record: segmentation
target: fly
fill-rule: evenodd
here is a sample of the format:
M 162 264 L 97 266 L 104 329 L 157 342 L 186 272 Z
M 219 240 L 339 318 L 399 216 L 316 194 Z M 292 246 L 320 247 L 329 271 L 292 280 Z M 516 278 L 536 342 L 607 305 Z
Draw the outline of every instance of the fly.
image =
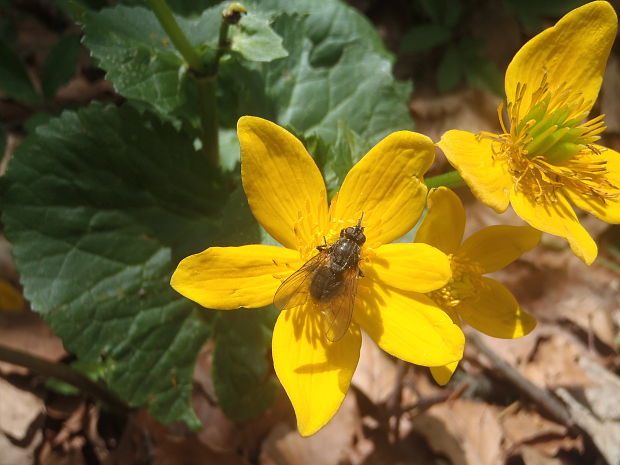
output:
M 324 332 L 328 340 L 334 342 L 342 338 L 349 327 L 354 307 L 357 290 L 357 279 L 364 276 L 359 267 L 362 246 L 366 240 L 362 223 L 363 213 L 357 225 L 341 229 L 339 240 L 330 245 L 326 244 L 317 247 L 319 253 L 309 260 L 305 264 L 282 283 L 274 295 L 274 304 L 279 310 L 283 310 L 296 307 L 310 302 L 321 313 Z

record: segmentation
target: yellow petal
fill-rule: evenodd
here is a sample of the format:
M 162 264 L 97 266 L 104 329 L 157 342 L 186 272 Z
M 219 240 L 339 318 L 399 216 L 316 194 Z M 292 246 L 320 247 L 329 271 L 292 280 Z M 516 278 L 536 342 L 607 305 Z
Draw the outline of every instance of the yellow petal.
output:
M 425 293 L 438 289 L 446 284 L 451 277 L 451 271 L 448 257 L 441 251 L 429 245 L 420 243 L 396 243 L 383 245 L 376 249 L 369 259 L 362 263 L 362 270 L 369 281 L 380 281 L 385 285 L 395 289 Z
M 442 150 L 451 164 L 457 169 L 476 197 L 499 213 L 505 211 L 509 203 L 509 191 L 513 183 L 512 176 L 508 173 L 506 163 L 494 156 L 493 147 L 493 141 L 487 138 L 477 138 L 476 134 L 458 130 L 450 130 L 443 135 L 438 145 Z
M 478 330 L 492 337 L 510 339 L 521 337 L 531 332 L 536 325 L 536 319 L 521 309 L 518 303 L 512 294 L 504 285 L 490 278 L 482 277 L 479 298 L 474 301 L 465 301 L 456 308 L 463 321 Z
M 496 225 L 484 228 L 466 239 L 457 252 L 459 256 L 467 257 L 482 266 L 481 274 L 491 273 L 500 270 L 517 259 L 524 253 L 535 247 L 540 240 L 541 232 L 529 226 Z
M 329 342 L 323 333 L 320 314 L 302 306 L 282 312 L 279 316 L 274 329 L 272 347 L 274 367 L 277 375 L 292 403 L 296 414 L 298 430 L 302 436 L 312 435 L 321 428 L 334 416 L 343 400 L 358 362 L 361 344 L 361 335 L 356 324 L 352 323 L 348 331 L 338 342 Z
M 281 247 L 262 245 L 249 245 L 238 247 L 212 247 L 200 253 L 186 257 L 180 262 L 171 279 L 171 285 L 177 292 L 207 308 L 218 309 L 233 309 L 241 307 L 255 308 L 264 306 L 272 303 L 275 292 L 282 282 L 273 275 L 281 275 L 285 277 L 298 269 L 304 263 L 300 261 L 299 252 Z
M 586 156 L 593 161 L 605 161 L 607 172 L 605 179 L 612 185 L 617 196 L 603 200 L 597 197 L 585 196 L 577 192 L 573 192 L 567 189 L 566 192 L 572 202 L 578 207 L 587 212 L 608 223 L 615 224 L 620 223 L 620 153 L 610 149 L 598 147 L 601 152 L 600 154 L 590 154 Z M 580 157 L 585 158 L 585 156 Z
M 0 312 L 17 312 L 22 311 L 25 307 L 25 301 L 21 293 L 16 290 L 13 285 L 4 279 L 0 279 Z
M 338 194 L 338 200 L 332 213 L 333 218 L 340 220 L 357 221 L 363 211 L 364 215 L 363 222 L 368 245 L 375 246 L 390 242 L 402 236 L 413 228 L 423 210 L 427 191 L 422 177 L 433 162 L 435 149 L 431 140 L 423 135 L 407 131 L 401 131 L 389 135 L 369 151 L 348 173 Z
M 580 224 L 572 208 L 560 192 L 557 192 L 557 203 L 539 203 L 520 192 L 513 189 L 511 193 L 511 204 L 518 215 L 536 229 L 565 238 L 569 243 L 572 251 L 583 261 L 590 266 L 597 256 L 597 245 L 588 233 Z
M 327 213 L 327 200 L 326 189 L 320 171 L 300 141 L 282 127 L 261 118 L 246 116 L 239 119 L 237 128 L 241 149 L 241 170 L 243 185 L 251 209 L 255 217 L 271 236 L 288 248 L 298 248 L 298 243 L 295 228 L 305 244 L 313 244 L 315 230 L 323 231 L 326 225 Z M 297 222 L 301 216 L 309 217 L 310 221 Z
M 444 365 L 461 359 L 463 354 L 464 336 L 459 327 L 452 322 L 451 318 L 424 295 L 415 293 L 401 293 L 390 290 L 373 283 L 372 287 L 359 286 L 355 312 L 353 317 L 380 347 L 387 352 L 408 362 L 424 366 L 435 366 Z
M 464 231 L 466 218 L 463 205 L 459 197 L 452 191 L 444 186 L 430 191 L 428 195 L 427 204 L 427 213 L 422 222 L 416 234 L 415 242 L 419 242 L 431 245 L 447 254 L 451 254 L 455 252 L 461 243 Z
M 597 97 L 602 81 L 607 61 L 617 30 L 617 18 L 613 8 L 607 1 L 594 1 L 570 12 L 560 19 L 556 25 L 542 32 L 530 40 L 519 50 L 508 67 L 505 79 L 505 88 L 508 102 L 514 102 L 518 83 L 525 84 L 525 96 L 520 108 L 519 120 L 523 117 L 530 107 L 531 96 L 540 86 L 544 73 L 547 72 L 547 81 L 552 89 L 565 86 L 573 91 L 573 99 L 581 97 L 592 106 Z
M 435 367 L 430 367 L 431 373 L 434 379 L 439 385 L 443 386 L 447 384 L 450 380 L 457 367 L 459 362 L 454 362 L 443 366 Z

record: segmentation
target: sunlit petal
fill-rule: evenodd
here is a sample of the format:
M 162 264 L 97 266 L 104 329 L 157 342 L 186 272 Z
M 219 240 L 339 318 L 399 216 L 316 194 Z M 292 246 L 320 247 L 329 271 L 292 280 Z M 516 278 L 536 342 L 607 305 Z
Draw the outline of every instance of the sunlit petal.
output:
M 536 325 L 536 319 L 521 309 L 518 303 L 512 294 L 504 285 L 490 278 L 482 277 L 482 283 L 478 300 L 472 301 L 466 301 L 458 306 L 458 312 L 463 321 L 478 330 L 492 337 L 511 339 L 521 337 L 531 332 Z
M 374 250 L 374 254 L 367 261 L 362 264 L 362 269 L 368 280 L 377 281 L 379 285 L 387 285 L 396 289 L 418 292 L 428 292 L 438 289 L 447 283 L 451 276 L 450 264 L 447 256 L 439 250 L 426 244 L 418 243 L 397 243 L 393 244 L 385 244 Z
M 360 286 L 354 318 L 360 325 L 383 350 L 403 360 L 423 366 L 435 366 L 444 365 L 461 359 L 463 354 L 464 336 L 459 327 L 452 322 L 451 318 L 424 295 L 415 293 L 400 293 L 374 284 L 371 290 Z
M 620 223 L 620 153 L 610 149 L 599 147 L 597 148 L 602 151 L 598 154 L 591 152 L 586 155 L 580 155 L 579 158 L 587 158 L 597 162 L 604 162 L 607 172 L 605 179 L 610 185 L 610 191 L 616 195 L 604 199 L 598 196 L 588 196 L 566 189 L 567 194 L 572 202 L 578 207 L 608 223 L 616 224 Z
M 255 117 L 246 116 L 239 119 L 237 128 L 241 149 L 241 170 L 243 185 L 252 212 L 256 218 L 272 237 L 288 248 L 298 248 L 298 234 L 306 244 L 314 242 L 314 232 L 312 225 L 317 225 L 317 230 L 324 230 L 327 216 L 327 202 L 326 189 L 321 174 L 315 163 L 299 140 L 283 128 L 269 121 Z M 297 221 L 302 217 L 309 216 L 311 221 Z
M 239 247 L 212 247 L 200 253 L 186 257 L 180 262 L 171 279 L 171 285 L 177 292 L 207 308 L 220 309 L 233 309 L 241 307 L 256 308 L 272 303 L 275 292 L 282 282 L 273 275 L 287 275 L 299 268 L 302 264 L 298 252 L 281 247 L 262 245 L 248 245 Z
M 505 211 L 509 203 L 509 191 L 513 183 L 512 177 L 507 170 L 507 163 L 494 155 L 493 146 L 495 142 L 488 138 L 478 138 L 476 134 L 465 131 L 452 130 L 445 133 L 438 144 L 452 165 L 456 168 L 476 197 L 499 213 Z
M 481 274 L 491 273 L 499 270 L 516 260 L 524 253 L 535 247 L 540 240 L 541 232 L 529 226 L 494 225 L 478 231 L 464 241 L 458 251 L 459 256 L 466 257 L 481 266 Z
M 427 213 L 422 222 L 417 232 L 415 241 L 431 245 L 447 254 L 451 254 L 455 252 L 461 243 L 463 236 L 466 220 L 464 207 L 459 197 L 452 191 L 444 186 L 430 191 L 428 195 L 427 204 Z
M 422 177 L 433 162 L 435 149 L 431 140 L 423 135 L 407 131 L 400 131 L 389 135 L 368 152 L 348 173 L 338 194 L 338 200 L 332 214 L 334 218 L 341 220 L 357 221 L 363 211 L 368 244 L 374 246 L 390 242 L 402 236 L 413 228 L 423 210 L 427 191 Z
M 274 329 L 272 347 L 274 366 L 276 373 L 292 403 L 297 417 L 297 425 L 301 436 L 308 436 L 313 434 L 326 424 L 334 415 L 342 402 L 349 387 L 351 379 L 358 362 L 361 344 L 361 335 L 356 324 L 352 323 L 344 337 L 336 342 L 329 342 L 323 333 L 319 313 L 310 311 L 303 306 L 281 312 Z
M 556 203 L 538 202 L 521 192 L 513 189 L 511 193 L 511 203 L 516 213 L 533 227 L 542 231 L 565 238 L 569 243 L 573 252 L 582 260 L 589 265 L 594 261 L 597 255 L 597 245 L 588 233 L 580 224 L 572 208 L 564 197 L 558 191 Z
M 506 73 L 505 84 L 506 95 L 509 102 L 515 101 L 518 82 L 526 85 L 525 93 L 518 120 L 528 111 L 532 95 L 540 86 L 542 77 L 546 73 L 549 84 L 553 89 L 563 85 L 571 89 L 576 97 L 580 96 L 592 106 L 597 97 L 602 81 L 608 57 L 616 35 L 617 27 L 617 18 L 613 7 L 607 1 L 594 1 L 572 11 L 561 18 L 555 26 L 545 30 L 533 38 L 520 49 L 509 65 Z
M 459 361 L 442 366 L 436 367 L 431 367 L 430 370 L 434 380 L 440 385 L 443 386 L 447 384 L 458 367 Z

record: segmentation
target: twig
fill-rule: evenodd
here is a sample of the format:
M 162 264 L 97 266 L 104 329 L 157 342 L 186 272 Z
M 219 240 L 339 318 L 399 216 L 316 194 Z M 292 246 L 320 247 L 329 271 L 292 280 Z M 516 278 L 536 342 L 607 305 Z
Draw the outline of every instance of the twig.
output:
M 403 380 L 409 368 L 409 364 L 399 359 L 397 361 L 397 372 L 395 385 L 391 395 L 388 399 L 386 403 L 387 410 L 390 416 L 394 415 L 393 424 L 391 431 L 391 438 L 393 443 L 398 441 L 400 433 L 400 420 L 402 413 L 400 406 L 402 399 Z
M 569 412 L 562 403 L 553 397 L 546 391 L 533 384 L 494 352 L 484 343 L 478 334 L 471 332 L 467 337 L 470 342 L 483 354 L 488 358 L 505 379 L 509 381 L 520 391 L 539 406 L 546 414 L 556 421 L 570 428 L 576 427 Z
M 24 352 L 0 345 L 0 360 L 16 365 L 22 366 L 27 368 L 34 372 L 58 379 L 75 387 L 108 405 L 112 411 L 121 415 L 125 415 L 129 412 L 130 408 L 127 404 L 114 393 L 104 386 L 93 381 L 89 378 L 69 366 L 59 363 L 55 363 L 32 355 Z
M 401 414 L 409 412 L 415 409 L 420 413 L 425 411 L 437 404 L 456 399 L 460 397 L 465 391 L 469 387 L 469 383 L 465 382 L 453 390 L 445 390 L 434 396 L 422 397 L 414 403 L 401 408 Z

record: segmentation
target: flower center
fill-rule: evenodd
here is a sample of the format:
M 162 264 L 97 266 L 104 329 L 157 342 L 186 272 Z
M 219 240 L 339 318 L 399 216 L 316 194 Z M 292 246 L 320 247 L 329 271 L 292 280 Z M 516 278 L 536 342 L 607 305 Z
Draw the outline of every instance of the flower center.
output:
M 566 188 L 581 195 L 591 196 L 603 200 L 620 195 L 620 190 L 607 180 L 606 161 L 600 157 L 603 150 L 593 146 L 605 129 L 604 115 L 585 121 L 591 105 L 565 85 L 551 90 L 545 73 L 539 88 L 532 93 L 528 111 L 520 118 L 526 90 L 526 84 L 518 84 L 514 102 L 509 102 L 507 110 L 511 130 L 506 129 L 503 119 L 503 104 L 499 105 L 498 112 L 503 133 L 499 135 L 481 132 L 478 138 L 488 138 L 494 141 L 493 149 L 495 157 L 506 161 L 517 188 L 539 202 L 557 202 L 557 189 Z
M 443 287 L 427 294 L 433 301 L 443 309 L 450 312 L 461 304 L 466 301 L 476 301 L 479 296 L 479 291 L 483 283 L 481 279 L 482 270 L 480 265 L 466 258 L 453 255 L 449 255 L 452 274 L 451 280 Z

